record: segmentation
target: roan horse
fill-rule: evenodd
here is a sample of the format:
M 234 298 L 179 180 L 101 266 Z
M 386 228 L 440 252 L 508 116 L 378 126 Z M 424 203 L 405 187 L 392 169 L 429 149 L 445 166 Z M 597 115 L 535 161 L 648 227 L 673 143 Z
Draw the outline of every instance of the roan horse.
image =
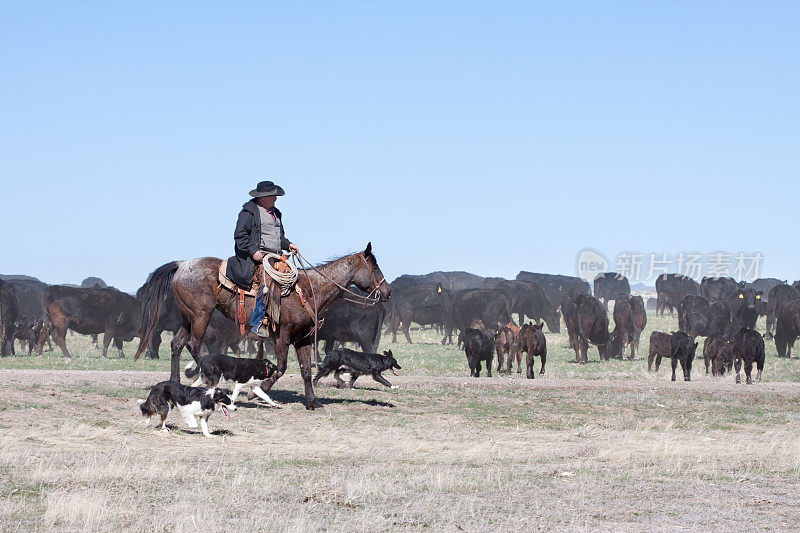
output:
M 235 321 L 237 313 L 237 302 L 232 292 L 219 286 L 218 275 L 221 259 L 208 257 L 184 261 L 167 263 L 155 270 L 143 288 L 142 327 L 139 347 L 134 359 L 139 357 L 151 343 L 161 306 L 170 287 L 183 317 L 182 326 L 171 342 L 171 381 L 180 381 L 180 353 L 186 346 L 195 360 L 199 360 L 201 343 L 214 308 L 218 309 L 228 318 Z M 388 301 L 391 292 L 373 254 L 370 242 L 364 251 L 341 257 L 300 274 L 297 282 L 311 310 L 315 304 L 320 317 L 350 283 L 371 294 L 377 293 L 381 301 Z M 262 391 L 268 392 L 279 377 L 286 372 L 289 345 L 295 348 L 305 387 L 305 403 L 307 410 L 321 406 L 314 396 L 311 379 L 311 366 L 314 338 L 314 318 L 303 305 L 297 292 L 293 291 L 289 296 L 282 298 L 279 328 L 276 332 L 270 331 L 275 347 L 278 370 L 272 378 L 261 382 Z M 247 297 L 246 305 L 248 329 L 254 305 L 254 297 Z

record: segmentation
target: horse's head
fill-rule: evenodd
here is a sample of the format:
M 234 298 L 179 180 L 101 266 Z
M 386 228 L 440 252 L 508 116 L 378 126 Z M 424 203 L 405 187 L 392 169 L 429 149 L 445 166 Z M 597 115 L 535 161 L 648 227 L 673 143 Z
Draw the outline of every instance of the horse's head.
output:
M 373 294 L 377 293 L 381 301 L 388 301 L 391 295 L 391 289 L 380 269 L 378 265 L 375 257 L 372 253 L 371 243 L 368 243 L 366 249 L 358 254 L 362 259 L 360 267 L 356 271 L 352 283 L 369 294 Z

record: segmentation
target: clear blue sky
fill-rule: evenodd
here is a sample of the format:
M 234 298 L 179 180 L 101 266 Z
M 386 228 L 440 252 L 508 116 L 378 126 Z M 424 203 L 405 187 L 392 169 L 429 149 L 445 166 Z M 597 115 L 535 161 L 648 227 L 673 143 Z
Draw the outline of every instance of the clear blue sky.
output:
M 0 3 L 0 175 L 2 186 L 0 273 L 32 274 L 48 282 L 75 282 L 94 274 L 125 290 L 135 290 L 155 267 L 173 259 L 232 255 L 234 220 L 249 191 L 260 179 L 274 179 L 288 194 L 279 200 L 288 236 L 314 262 L 363 248 L 370 240 L 387 278 L 441 269 L 512 277 L 520 270 L 575 274 L 577 252 L 590 247 L 613 259 L 619 252 L 761 252 L 763 275 L 800 279 L 797 239 L 800 165 L 800 2 L 363 2 L 268 3 L 264 2 L 4 2 Z

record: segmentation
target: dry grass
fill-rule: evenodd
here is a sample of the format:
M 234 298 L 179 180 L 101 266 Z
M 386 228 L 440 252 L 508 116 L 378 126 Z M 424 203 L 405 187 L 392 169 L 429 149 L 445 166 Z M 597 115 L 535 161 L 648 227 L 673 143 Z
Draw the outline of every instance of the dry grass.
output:
M 468 379 L 463 353 L 437 344 L 434 332 L 415 330 L 416 345 L 381 343 L 392 348 L 403 366 L 402 377 L 389 379 L 401 386 L 392 392 L 363 377 L 360 390 L 338 390 L 325 378 L 317 389 L 325 407 L 312 413 L 303 409 L 299 376 L 293 372 L 280 380 L 272 397 L 285 405 L 280 411 L 246 401 L 230 422 L 217 413 L 209 422 L 218 437 L 207 440 L 172 415 L 169 435 L 144 426 L 136 404 L 152 384 L 166 377 L 167 362 L 102 361 L 88 348 L 68 363 L 53 355 L 36 358 L 7 358 L 0 362 L 0 469 L 0 530 L 222 530 L 251 529 L 283 531 L 332 530 L 669 530 L 800 530 L 797 496 L 800 483 L 800 386 L 796 381 L 798 360 L 778 361 L 769 351 L 764 383 L 735 386 L 732 377 L 706 377 L 699 358 L 693 383 L 670 383 L 668 373 L 647 374 L 646 361 L 573 364 L 564 335 L 549 335 L 548 377 L 526 380 L 515 376 Z M 651 319 L 651 328 L 669 330 L 671 319 Z M 90 371 L 78 369 L 110 367 L 118 370 Z
M 173 418 L 173 431 L 167 436 L 143 425 L 134 400 L 163 375 L 146 372 L 16 371 L 0 371 L 3 382 L 0 448 L 0 529 L 128 530 L 263 529 L 269 530 L 350 529 L 361 531 L 389 530 L 586 529 L 798 529 L 800 522 L 796 501 L 800 471 L 800 385 L 771 384 L 721 391 L 718 383 L 673 384 L 644 382 L 606 383 L 595 381 L 403 377 L 396 392 L 370 387 L 354 391 L 319 387 L 325 408 L 307 413 L 300 402 L 298 377 L 285 377 L 274 397 L 286 405 L 278 411 L 250 403 L 235 413 L 232 423 L 215 414 L 210 424 L 219 436 L 210 441 Z M 101 392 L 84 392 L 96 385 Z M 101 391 L 119 391 L 111 397 Z

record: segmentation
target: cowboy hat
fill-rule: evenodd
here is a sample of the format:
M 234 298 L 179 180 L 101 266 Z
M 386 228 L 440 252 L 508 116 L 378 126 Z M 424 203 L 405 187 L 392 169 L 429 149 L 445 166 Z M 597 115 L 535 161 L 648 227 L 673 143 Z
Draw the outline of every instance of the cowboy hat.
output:
M 249 195 L 255 198 L 267 196 L 280 196 L 285 195 L 285 192 L 280 186 L 276 185 L 271 181 L 263 181 L 258 183 L 256 189 L 250 191 Z

